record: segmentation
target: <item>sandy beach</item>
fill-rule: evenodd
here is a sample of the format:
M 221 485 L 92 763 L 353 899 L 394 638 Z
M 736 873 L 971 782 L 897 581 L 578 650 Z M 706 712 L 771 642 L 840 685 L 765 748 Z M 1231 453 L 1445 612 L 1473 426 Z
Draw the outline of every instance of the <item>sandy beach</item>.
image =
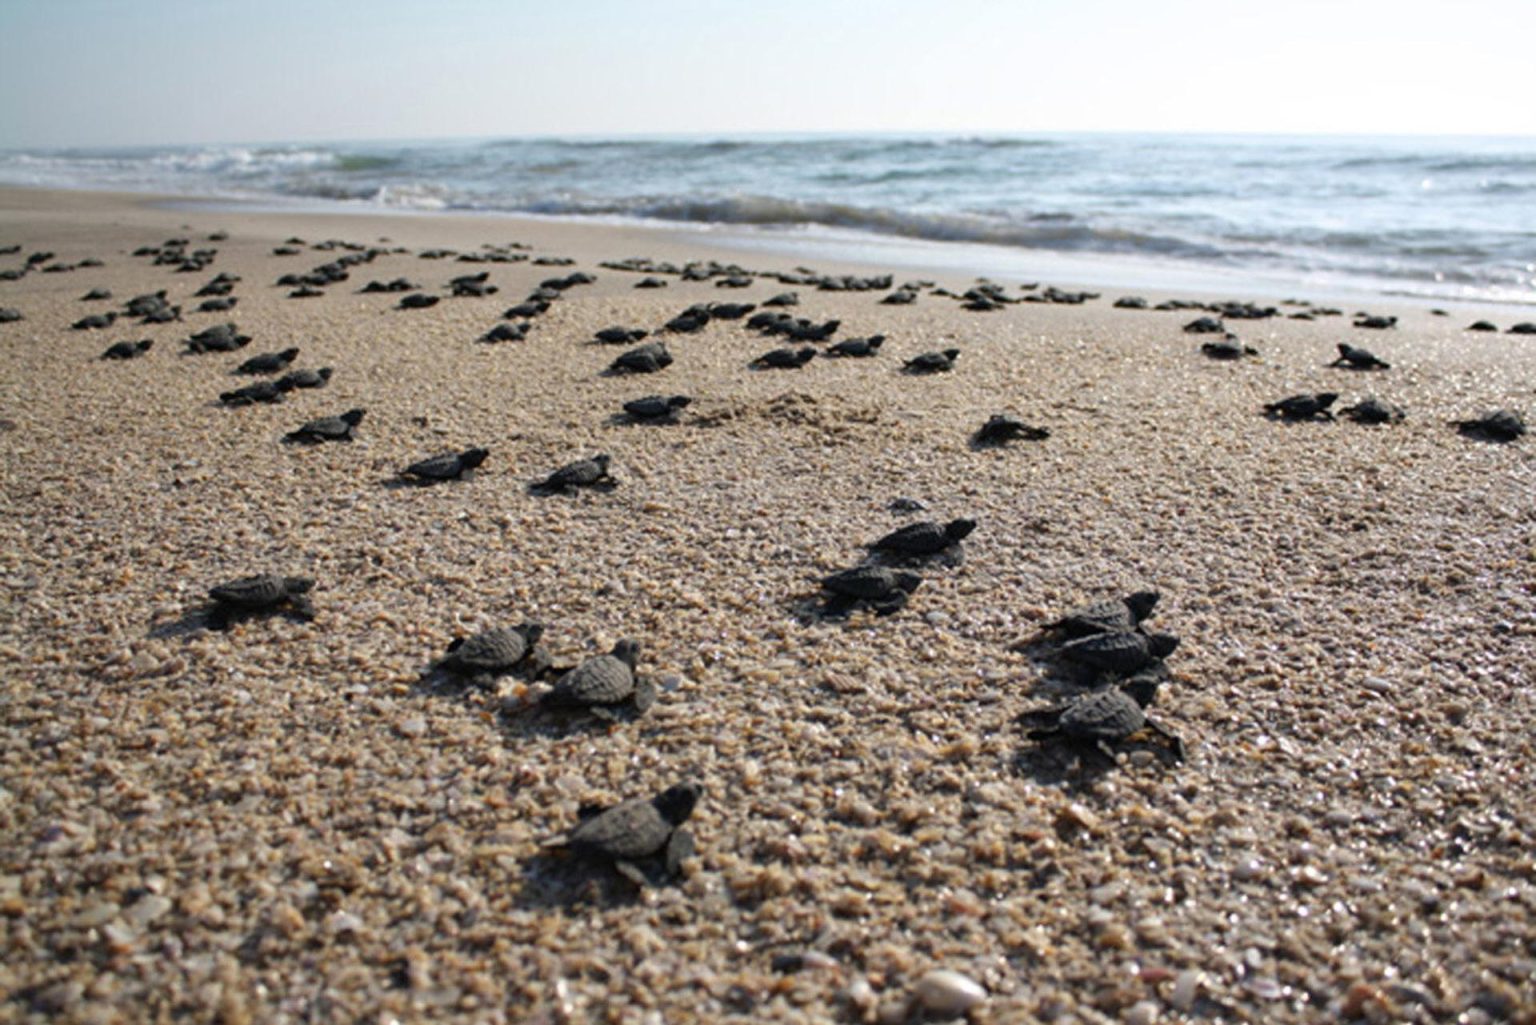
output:
M 1532 308 L 1322 302 L 1335 316 L 1258 295 L 1143 297 L 1254 301 L 1279 315 L 1225 323 L 1257 355 L 1213 361 L 1184 326 L 1208 310 L 1116 309 L 1117 290 L 1077 305 L 1013 301 L 987 313 L 960 307 L 974 279 L 948 271 L 817 264 L 812 271 L 926 282 L 908 306 L 881 303 L 893 288 L 837 292 L 777 280 L 804 261 L 712 246 L 706 234 L 527 219 L 171 209 L 143 196 L 0 189 L 0 271 L 52 252 L 0 292 L 22 319 L 0 324 L 0 701 L 0 1022 L 897 1022 L 939 1017 L 974 991 L 929 972 L 959 972 L 986 994 L 963 1012 L 974 1022 L 1536 1022 L 1536 696 L 1536 438 L 1493 444 L 1448 425 L 1502 407 L 1536 419 L 1536 337 L 1506 333 Z M 1188 746 L 1181 763 L 1154 737 L 1121 743 L 1116 758 L 1030 737 L 1019 716 L 1072 698 L 1046 643 L 1022 644 L 1068 608 L 1144 588 L 1162 595 L 1148 626 L 1181 639 L 1150 715 Z M 551 682 L 516 673 L 461 687 L 430 671 L 456 637 L 539 621 L 551 659 L 570 666 L 634 637 L 659 700 L 645 715 L 612 724 L 565 720 L 533 706 Z M 590 810 L 690 781 L 703 788 L 680 878 L 639 889 L 608 867 L 548 846 Z M 868 558 L 863 546 L 906 523 L 976 520 L 959 550 L 915 567 L 923 582 L 896 614 L 817 615 L 818 581 Z M 755 371 L 747 363 L 786 342 L 722 319 L 685 334 L 661 327 L 694 303 L 754 303 L 792 290 L 795 316 L 841 323 L 832 341 L 884 334 L 878 356 Z M 313 578 L 314 619 L 269 615 L 210 630 L 208 588 L 257 572 Z M 241 409 L 219 403 L 245 358 L 295 346 L 294 368 L 333 368 L 328 384 Z M 1372 394 L 1407 411 L 1402 423 L 1282 422 L 1261 414 L 1266 402 L 1336 391 L 1338 410 Z M 652 331 L 676 359 L 656 375 L 604 375 L 622 348 L 592 341 L 610 325 Z M 564 290 L 518 342 L 478 340 L 542 282 L 576 272 L 596 279 Z M 476 445 L 491 454 L 469 478 L 427 488 L 397 485 L 407 463 Z M 72 323 L 164 288 L 181 321 L 74 331 Z M 529 483 L 596 452 L 611 455 L 612 489 L 539 496 Z M 601 264 L 638 258 L 741 264 L 748 286 L 633 271 Z M 379 252 L 310 299 L 275 281 L 373 248 Z M 283 444 L 304 422 L 365 408 L 351 443 Z M 624 423 L 621 404 L 652 393 L 693 398 L 674 425 Z M 1049 438 L 978 449 L 970 437 L 994 413 L 1048 429 Z M 252 338 L 240 352 L 185 355 L 189 335 L 227 321 Z M 190 274 L 133 251 L 173 239 L 217 253 Z M 193 293 L 219 274 L 237 275 L 234 310 L 201 313 Z M 421 310 L 361 287 L 403 277 L 441 301 Z M 1331 368 L 1340 341 L 1370 349 L 1389 371 Z M 902 361 L 951 348 L 960 353 L 950 373 L 905 374 Z M 494 295 L 452 297 L 449 279 L 485 271 Z M 154 340 L 140 359 L 100 360 L 112 342 Z M 1069 283 L 997 280 L 1011 299 Z M 1353 327 L 1358 312 L 1399 318 L 1385 331 Z

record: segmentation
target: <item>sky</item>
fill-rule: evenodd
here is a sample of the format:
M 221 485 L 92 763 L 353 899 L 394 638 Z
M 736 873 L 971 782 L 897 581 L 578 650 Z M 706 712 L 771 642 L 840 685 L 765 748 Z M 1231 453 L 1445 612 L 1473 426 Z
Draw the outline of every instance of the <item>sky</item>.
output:
M 687 133 L 1132 131 L 1395 134 L 1536 134 L 1530 53 L 1536 34 L 1536 0 L 950 0 L 268 0 L 0 0 L 0 149 L 362 139 Z

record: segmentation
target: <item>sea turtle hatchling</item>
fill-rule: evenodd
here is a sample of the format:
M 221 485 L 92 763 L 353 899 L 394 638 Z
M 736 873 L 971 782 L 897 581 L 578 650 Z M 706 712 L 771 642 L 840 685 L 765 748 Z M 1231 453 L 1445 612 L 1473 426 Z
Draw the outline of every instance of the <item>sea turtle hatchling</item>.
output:
M 458 452 L 441 453 L 413 463 L 399 472 L 401 476 L 424 484 L 461 479 L 465 473 L 478 468 L 489 455 L 488 449 L 477 447 Z
M 352 409 L 338 416 L 325 417 L 310 421 L 284 436 L 287 442 L 298 442 L 315 444 L 328 441 L 352 441 L 355 429 L 365 417 L 366 411 L 362 409 Z
M 1075 608 L 1057 619 L 1042 625 L 1042 632 L 1056 633 L 1068 639 L 1074 639 L 1099 634 L 1132 631 L 1148 618 L 1160 599 L 1160 593 L 1154 590 L 1140 590 L 1120 598 L 1097 601 Z
M 1362 370 L 1379 369 L 1383 370 L 1390 369 L 1390 364 L 1380 359 L 1366 349 L 1354 346 L 1340 341 L 1337 345 L 1339 356 L 1331 362 L 1328 366 Z
M 866 564 L 832 574 L 822 579 L 819 585 L 829 596 L 825 604 L 825 612 L 830 615 L 840 615 L 861 604 L 866 605 L 878 615 L 890 615 L 904 607 L 910 596 L 923 581 L 916 573 L 896 571 L 888 567 Z
M 907 556 L 925 556 L 937 554 L 956 544 L 972 533 L 977 525 L 975 519 L 957 518 L 945 524 L 929 521 L 910 524 L 888 534 L 866 546 L 877 551 Z
M 1374 425 L 1400 422 L 1405 419 L 1406 413 L 1401 407 L 1385 402 L 1374 397 L 1366 397 L 1354 405 L 1342 408 L 1339 413 L 1357 423 Z
M 907 374 L 926 374 L 952 371 L 960 352 L 959 348 L 952 348 L 937 352 L 926 352 L 905 361 L 902 367 Z
M 973 434 L 972 443 L 978 446 L 1000 446 L 1014 440 L 1042 441 L 1050 437 L 1050 431 L 1046 428 L 1032 426 L 1014 417 L 1003 414 L 994 414 Z
M 589 815 L 566 836 L 550 842 L 547 846 L 562 846 L 581 856 L 610 863 L 624 877 L 642 887 L 652 882 L 652 874 L 645 870 L 646 863 L 659 862 L 667 878 L 677 878 L 682 862 L 693 854 L 695 848 L 691 833 L 684 825 L 691 816 L 702 793 L 699 784 L 688 782 L 674 785 L 653 798 L 634 798 Z
M 314 609 L 308 594 L 316 581 L 306 577 L 288 577 L 272 574 L 260 574 L 240 578 L 212 587 L 208 593 L 214 604 L 208 616 L 209 625 L 216 629 L 225 629 L 234 618 L 283 611 L 305 621 L 314 618 Z
M 693 402 L 691 397 L 682 395 L 669 396 L 654 395 L 628 401 L 623 404 L 623 410 L 632 421 L 656 423 L 661 422 L 676 422 L 679 412 Z
M 611 458 L 608 454 L 600 454 L 565 465 L 532 486 L 534 491 L 547 493 L 568 492 L 573 488 L 594 486 L 602 483 L 615 483 L 609 473 Z
M 649 342 L 622 353 L 610 364 L 609 372 L 614 374 L 629 373 L 649 373 L 656 372 L 672 364 L 673 358 L 665 345 L 659 342 Z
M 153 345 L 153 340 L 146 339 L 138 341 L 119 341 L 108 347 L 101 355 L 100 359 L 109 359 L 122 360 L 135 358 L 149 351 Z
M 1156 697 L 1160 679 L 1154 674 L 1148 673 L 1135 676 L 1119 685 L 1086 693 L 1058 708 L 1024 714 L 1023 720 L 1046 723 L 1030 731 L 1028 737 L 1037 740 L 1058 738 L 1092 745 L 1113 763 L 1115 759 L 1111 745 L 1150 729 L 1169 742 L 1177 759 L 1182 762 L 1185 757 L 1184 744 L 1179 737 L 1146 716 L 1145 711 Z
M 1500 442 L 1511 442 L 1526 434 L 1527 428 L 1522 418 L 1516 412 L 1500 409 L 1485 414 L 1478 418 L 1451 422 L 1463 434 L 1471 437 Z
M 627 707 L 636 715 L 645 713 L 656 701 L 656 690 L 653 682 L 636 674 L 640 651 L 640 643 L 630 638 L 618 641 L 610 653 L 593 657 L 564 673 L 540 701 L 547 707 L 559 709 L 579 709 L 605 721 L 617 721 L 620 709 Z
M 1119 630 L 1090 634 L 1069 640 L 1059 646 L 1057 653 L 1061 659 L 1097 673 L 1105 673 L 1117 676 L 1127 676 L 1153 665 L 1173 652 L 1179 644 L 1178 637 L 1165 633 L 1148 634 L 1138 630 Z
M 797 369 L 807 364 L 817 355 L 817 350 L 809 345 L 799 349 L 781 348 L 770 350 L 758 356 L 748 364 L 754 368 Z
M 1263 406 L 1264 413 L 1289 421 L 1298 421 L 1318 419 L 1330 421 L 1335 419 L 1329 408 L 1338 398 L 1337 393 L 1319 393 L 1294 395 Z
M 1246 356 L 1258 356 L 1258 350 L 1254 347 L 1243 344 L 1235 334 L 1228 333 L 1222 339 L 1204 342 L 1201 346 L 1201 352 L 1208 358 L 1227 361 L 1239 360 Z
M 274 373 L 284 369 L 299 355 L 300 350 L 296 347 L 291 347 L 280 352 L 266 353 L 251 357 L 240 364 L 234 372 L 242 374 L 261 374 Z
M 497 675 L 511 671 L 530 657 L 544 630 L 543 624 L 528 622 L 515 627 L 495 628 L 462 638 L 457 638 L 450 643 L 437 667 L 453 674 L 470 678 L 478 683 L 490 681 Z

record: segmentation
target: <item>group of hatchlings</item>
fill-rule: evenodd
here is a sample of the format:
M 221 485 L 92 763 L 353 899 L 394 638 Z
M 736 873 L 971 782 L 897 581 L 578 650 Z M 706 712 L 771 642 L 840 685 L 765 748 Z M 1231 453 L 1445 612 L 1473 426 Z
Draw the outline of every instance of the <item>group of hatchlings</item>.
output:
M 1053 640 L 1052 657 L 1061 665 L 1088 677 L 1092 688 L 1059 707 L 1030 711 L 1020 716 L 1032 739 L 1065 742 L 1114 761 L 1113 745 L 1150 730 L 1166 740 L 1179 760 L 1185 755 L 1181 740 L 1145 715 L 1167 674 L 1162 661 L 1178 645 L 1178 638 L 1142 628 L 1158 600 L 1156 591 L 1139 591 L 1120 599 L 1095 602 L 1044 625 L 1035 640 Z M 644 714 L 658 698 L 655 684 L 637 671 L 642 646 L 634 639 L 619 640 L 610 651 L 567 667 L 555 667 L 541 644 L 545 626 L 530 621 L 516 626 L 495 628 L 454 640 L 428 673 L 483 687 L 506 673 L 554 682 L 530 707 L 548 713 L 584 715 L 607 724 Z M 687 823 L 703 791 L 695 782 L 681 782 L 651 798 L 639 797 L 605 808 L 583 808 L 576 828 L 546 843 L 611 866 L 621 876 L 640 886 L 675 878 L 695 847 Z M 259 574 L 212 587 L 207 622 L 220 630 L 241 618 L 280 613 L 305 621 L 313 617 L 311 578 Z M 916 574 L 873 562 L 823 579 L 829 613 L 861 607 L 882 615 L 901 607 L 920 579 Z M 909 525 L 868 545 L 879 556 L 909 561 L 944 554 L 975 529 L 973 520 L 961 519 L 945 524 L 926 522 Z

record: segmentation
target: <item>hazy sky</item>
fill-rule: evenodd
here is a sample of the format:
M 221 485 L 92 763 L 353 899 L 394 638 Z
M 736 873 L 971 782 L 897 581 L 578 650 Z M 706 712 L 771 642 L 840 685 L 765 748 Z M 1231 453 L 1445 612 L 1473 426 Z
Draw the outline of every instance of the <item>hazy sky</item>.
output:
M 804 131 L 1032 131 L 1095 130 L 1536 134 L 1531 48 L 1536 36 L 1536 0 L 779 0 L 179 0 L 0 0 L 0 147 L 284 141 L 549 134 Z

